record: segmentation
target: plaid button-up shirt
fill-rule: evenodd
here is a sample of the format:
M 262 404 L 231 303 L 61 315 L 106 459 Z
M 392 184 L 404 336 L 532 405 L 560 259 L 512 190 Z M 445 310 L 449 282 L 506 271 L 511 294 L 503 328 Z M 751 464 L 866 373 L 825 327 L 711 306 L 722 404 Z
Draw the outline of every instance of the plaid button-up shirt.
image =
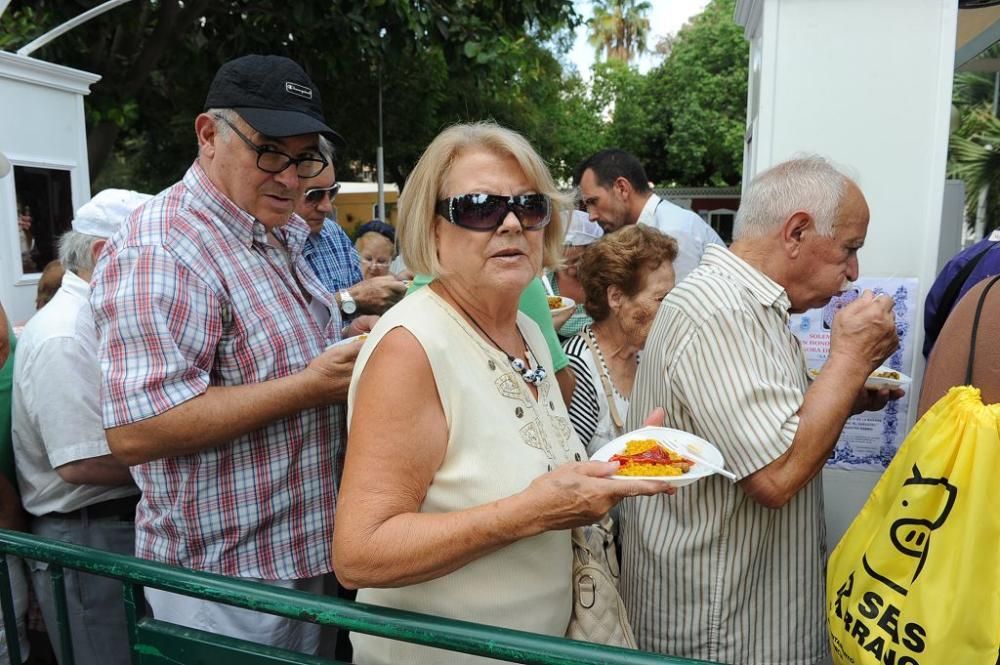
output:
M 115 427 L 151 418 L 204 393 L 207 388 L 258 383 L 297 373 L 339 337 L 341 322 L 330 297 L 301 255 L 309 228 L 296 215 L 279 232 L 288 254 L 268 244 L 264 226 L 222 194 L 196 162 L 179 182 L 139 209 L 111 239 L 94 275 L 93 305 L 98 333 L 102 374 L 102 407 L 105 427 Z M 219 446 L 194 454 L 156 460 L 131 469 L 143 495 L 136 514 L 136 556 L 181 566 L 235 576 L 271 579 L 302 579 L 330 572 L 335 499 L 334 472 L 335 448 L 345 443 L 342 405 L 302 411 Z M 332 313 L 322 330 L 310 306 Z
M 346 289 L 362 280 L 359 255 L 351 243 L 350 239 L 341 227 L 335 222 L 327 220 L 318 234 L 310 234 L 303 249 L 303 255 L 324 286 L 333 294 Z

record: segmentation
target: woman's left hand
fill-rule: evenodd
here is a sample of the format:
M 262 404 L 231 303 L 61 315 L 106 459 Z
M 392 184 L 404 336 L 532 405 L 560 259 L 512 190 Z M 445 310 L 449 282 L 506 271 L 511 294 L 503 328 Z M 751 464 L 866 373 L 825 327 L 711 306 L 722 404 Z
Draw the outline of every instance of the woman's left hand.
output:
M 528 497 L 539 522 L 540 531 L 559 530 L 591 524 L 599 520 L 623 498 L 661 494 L 673 495 L 677 490 L 665 482 L 654 480 L 628 480 L 607 478 L 619 470 L 618 462 L 601 462 L 591 461 L 566 464 L 535 479 L 523 494 Z
M 524 493 L 538 493 L 532 500 L 539 501 L 537 512 L 547 524 L 544 530 L 570 528 L 594 523 L 599 520 L 622 498 L 660 494 L 674 495 L 676 489 L 661 481 L 611 479 L 607 477 L 616 473 L 620 466 L 617 462 L 598 462 L 594 461 L 566 464 L 537 478 Z M 663 426 L 665 421 L 665 410 L 660 406 L 651 411 L 644 421 L 645 426 Z

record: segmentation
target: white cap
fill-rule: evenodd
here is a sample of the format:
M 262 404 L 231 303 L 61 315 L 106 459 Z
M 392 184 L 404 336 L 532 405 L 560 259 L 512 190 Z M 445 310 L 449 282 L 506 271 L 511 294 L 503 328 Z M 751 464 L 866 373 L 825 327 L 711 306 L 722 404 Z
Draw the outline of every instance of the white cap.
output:
M 591 244 L 603 236 L 604 232 L 601 226 L 594 222 L 590 221 L 587 213 L 577 210 L 573 210 L 571 215 L 564 241 L 564 245 L 575 246 L 583 246 Z
M 107 189 L 100 192 L 77 210 L 72 223 L 72 229 L 77 232 L 101 238 L 108 238 L 113 235 L 134 210 L 152 198 L 151 195 L 120 189 Z

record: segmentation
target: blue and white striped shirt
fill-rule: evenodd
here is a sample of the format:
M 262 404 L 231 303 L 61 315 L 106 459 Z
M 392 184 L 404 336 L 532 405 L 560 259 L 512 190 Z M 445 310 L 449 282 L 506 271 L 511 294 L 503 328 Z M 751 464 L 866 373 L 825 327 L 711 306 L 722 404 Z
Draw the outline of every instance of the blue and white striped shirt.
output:
M 332 293 L 336 293 L 352 286 L 362 280 L 359 256 L 347 235 L 335 221 L 327 220 L 319 234 L 310 234 L 303 249 L 303 255 L 306 260 L 323 285 Z

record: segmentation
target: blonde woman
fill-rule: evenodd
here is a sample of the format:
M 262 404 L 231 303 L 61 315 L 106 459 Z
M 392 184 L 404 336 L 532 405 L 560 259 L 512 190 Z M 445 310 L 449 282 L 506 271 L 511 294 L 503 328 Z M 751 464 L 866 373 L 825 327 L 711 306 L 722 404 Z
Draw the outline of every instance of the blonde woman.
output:
M 335 571 L 346 588 L 359 588 L 358 601 L 552 635 L 564 635 L 570 615 L 572 553 L 569 528 L 594 522 L 625 496 L 664 493 L 662 482 L 608 480 L 618 465 L 586 462 L 585 452 L 572 428 L 551 371 L 551 358 L 538 326 L 517 311 L 520 293 L 543 267 L 555 265 L 562 242 L 561 198 L 542 160 L 521 136 L 490 123 L 452 126 L 432 141 L 415 168 L 400 199 L 399 243 L 407 265 L 435 280 L 391 309 L 377 324 L 357 360 L 349 395 L 349 444 L 334 534 Z M 478 663 L 491 661 L 355 633 L 355 661 L 362 664 Z M 384 399 L 387 393 L 395 395 L 389 410 Z

